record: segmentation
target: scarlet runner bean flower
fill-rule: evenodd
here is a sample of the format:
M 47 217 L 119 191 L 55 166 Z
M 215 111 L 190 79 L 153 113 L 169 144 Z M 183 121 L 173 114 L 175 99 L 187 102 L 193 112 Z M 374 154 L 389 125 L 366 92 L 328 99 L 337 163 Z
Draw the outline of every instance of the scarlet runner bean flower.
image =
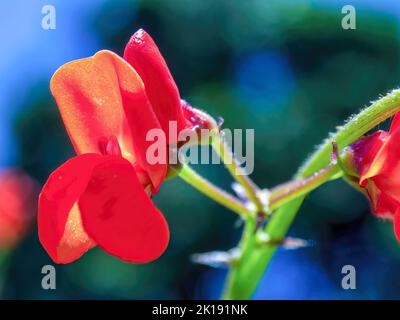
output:
M 358 179 L 359 185 L 366 193 L 370 200 L 373 211 L 378 217 L 393 220 L 396 237 L 400 242 L 400 113 L 397 113 L 392 122 L 389 132 L 381 130 L 368 136 L 362 138 L 348 147 L 345 153 L 346 164 L 355 171 L 355 175 L 359 177 Z
M 11 168 L 13 169 L 1 169 L 0 172 L 0 249 L 7 249 L 15 245 L 25 234 L 33 219 L 36 209 L 35 200 L 39 191 L 37 183 L 29 176 L 19 169 Z
M 143 263 L 157 259 L 166 249 L 169 239 L 169 230 L 165 218 L 152 202 L 150 196 L 156 193 L 166 176 L 168 163 L 149 163 L 146 158 L 146 150 L 152 142 L 146 140 L 146 133 L 153 129 L 161 129 L 166 133 L 168 143 L 178 143 L 168 136 L 169 121 L 176 121 L 178 132 L 195 126 L 194 111 L 181 102 L 177 87 L 161 54 L 150 36 L 144 30 L 139 30 L 131 38 L 126 46 L 123 59 L 111 51 L 101 51 L 90 57 L 70 62 L 59 68 L 51 79 L 50 87 L 59 109 L 65 126 L 77 154 L 54 171 L 48 179 L 40 195 L 38 216 L 39 238 L 46 251 L 56 263 L 69 263 L 79 258 L 88 250 L 97 245 L 110 254 L 128 262 Z

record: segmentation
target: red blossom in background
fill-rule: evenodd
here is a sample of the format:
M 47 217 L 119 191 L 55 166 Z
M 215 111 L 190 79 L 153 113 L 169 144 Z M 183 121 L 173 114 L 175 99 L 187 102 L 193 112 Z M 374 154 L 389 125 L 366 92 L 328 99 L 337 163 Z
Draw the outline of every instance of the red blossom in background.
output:
M 9 248 L 16 244 L 25 234 L 33 219 L 36 207 L 36 200 L 38 192 L 38 184 L 29 176 L 20 170 L 18 169 L 2 169 L 0 172 L 0 248 Z
M 178 90 L 165 62 L 153 40 L 145 31 L 139 30 L 132 37 L 125 48 L 124 59 L 109 51 L 100 51 L 91 57 L 70 62 L 62 66 L 53 76 L 50 87 L 59 108 L 63 121 L 77 154 L 53 172 L 48 179 L 40 195 L 38 219 L 40 241 L 55 263 L 68 263 L 77 259 L 88 250 L 97 245 L 110 254 L 129 262 L 144 263 L 158 258 L 166 249 L 169 239 L 169 229 L 164 217 L 151 201 L 150 195 L 157 192 L 167 173 L 168 164 L 150 164 L 146 159 L 146 151 L 151 142 L 145 140 L 147 132 L 152 129 L 161 129 L 166 133 L 168 142 L 177 143 L 168 139 L 168 121 L 177 121 L 178 130 L 190 128 L 193 124 L 184 117 Z
M 397 113 L 391 125 L 389 132 L 380 130 L 373 134 L 365 137 L 349 146 L 359 175 L 359 185 L 364 188 L 370 200 L 374 212 L 377 216 L 388 219 L 393 220 L 396 237 L 400 240 L 400 113 Z

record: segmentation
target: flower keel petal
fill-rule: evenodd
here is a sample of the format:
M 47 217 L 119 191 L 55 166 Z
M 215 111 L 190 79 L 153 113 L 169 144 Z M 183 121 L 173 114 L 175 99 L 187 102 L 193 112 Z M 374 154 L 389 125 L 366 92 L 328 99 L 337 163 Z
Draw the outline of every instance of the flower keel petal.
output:
M 162 128 L 168 137 L 169 130 L 169 121 L 177 121 L 177 126 L 178 132 L 186 128 L 188 124 L 185 119 L 180 104 L 180 97 L 178 89 L 165 61 L 162 56 L 158 48 L 151 37 L 144 30 L 140 29 L 130 39 L 125 49 L 124 55 L 124 59 L 133 67 L 143 80 L 148 97 L 160 123 Z M 168 139 L 171 143 L 176 143 L 176 141 L 171 141 Z

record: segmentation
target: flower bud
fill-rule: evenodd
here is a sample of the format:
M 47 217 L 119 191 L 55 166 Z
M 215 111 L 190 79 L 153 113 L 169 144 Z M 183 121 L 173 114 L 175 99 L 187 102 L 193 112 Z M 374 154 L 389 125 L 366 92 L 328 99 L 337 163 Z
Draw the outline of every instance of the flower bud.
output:
M 400 132 L 399 121 L 393 121 L 390 131 L 378 131 L 373 134 L 363 137 L 346 148 L 343 152 L 341 157 L 346 174 L 350 175 L 351 181 L 358 184 L 358 188 L 366 194 L 370 201 L 373 212 L 377 217 L 388 219 L 394 222 L 394 228 L 396 236 L 400 241 L 400 150 L 399 146 Z

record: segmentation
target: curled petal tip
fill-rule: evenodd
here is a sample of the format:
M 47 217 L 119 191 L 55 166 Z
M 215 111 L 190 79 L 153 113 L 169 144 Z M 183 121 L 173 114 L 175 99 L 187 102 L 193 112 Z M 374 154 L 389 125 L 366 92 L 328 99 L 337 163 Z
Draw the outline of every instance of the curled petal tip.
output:
M 146 38 L 150 38 L 149 34 L 142 28 L 140 28 L 132 35 L 131 40 L 135 41 L 138 44 L 144 44 L 146 39 Z

